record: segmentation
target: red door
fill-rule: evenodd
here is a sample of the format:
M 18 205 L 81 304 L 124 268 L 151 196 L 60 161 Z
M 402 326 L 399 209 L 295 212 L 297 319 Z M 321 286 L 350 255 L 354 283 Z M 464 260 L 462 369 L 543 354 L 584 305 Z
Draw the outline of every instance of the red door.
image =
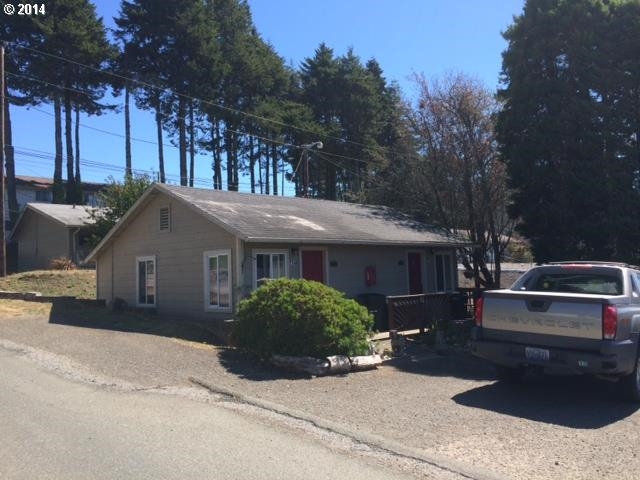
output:
M 324 252 L 321 250 L 302 250 L 302 278 L 317 281 L 323 283 L 325 282 L 324 267 Z
M 422 277 L 422 265 L 421 261 L 422 257 L 419 252 L 409 252 L 408 255 L 408 264 L 409 286 L 409 294 L 423 294 Z

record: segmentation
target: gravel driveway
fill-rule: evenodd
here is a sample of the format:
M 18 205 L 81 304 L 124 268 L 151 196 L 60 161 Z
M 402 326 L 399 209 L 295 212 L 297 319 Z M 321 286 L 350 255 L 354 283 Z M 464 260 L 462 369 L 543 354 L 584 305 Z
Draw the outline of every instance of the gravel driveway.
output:
M 144 388 L 194 386 L 188 378 L 195 378 L 212 386 L 323 419 L 364 435 L 374 435 L 422 452 L 427 456 L 451 458 L 480 470 L 515 479 L 575 478 L 580 479 L 634 479 L 639 477 L 640 414 L 637 407 L 617 400 L 613 384 L 586 378 L 530 378 L 520 387 L 496 383 L 491 366 L 464 353 L 441 355 L 422 345 L 410 344 L 406 356 L 388 361 L 378 370 L 334 377 L 310 378 L 294 376 L 268 368 L 233 350 L 164 336 L 114 330 L 104 323 L 94 324 L 90 319 L 71 316 L 61 317 L 53 312 L 50 317 L 0 319 L 0 347 L 14 348 L 17 343 L 62 356 L 96 377 L 97 382 L 109 383 L 110 379 Z

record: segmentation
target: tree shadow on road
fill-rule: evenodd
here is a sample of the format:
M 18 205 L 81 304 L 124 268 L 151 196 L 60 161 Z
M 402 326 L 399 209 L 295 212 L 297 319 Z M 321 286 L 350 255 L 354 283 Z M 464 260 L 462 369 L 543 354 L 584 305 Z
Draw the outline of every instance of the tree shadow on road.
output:
M 70 299 L 62 299 L 53 301 L 48 323 L 77 327 L 126 332 L 133 332 L 179 339 L 213 345 L 218 345 L 222 344 L 212 331 L 208 329 L 206 324 L 184 318 L 159 316 L 140 312 L 126 311 L 118 312 L 110 311 L 106 307 L 95 305 L 90 302 L 82 302 Z
M 478 408 L 529 420 L 579 429 L 598 429 L 624 419 L 635 413 L 640 406 L 620 400 L 617 384 L 584 376 L 527 376 L 520 384 L 508 384 L 500 382 L 482 386 L 459 394 L 452 398 L 456 403 L 469 407 Z

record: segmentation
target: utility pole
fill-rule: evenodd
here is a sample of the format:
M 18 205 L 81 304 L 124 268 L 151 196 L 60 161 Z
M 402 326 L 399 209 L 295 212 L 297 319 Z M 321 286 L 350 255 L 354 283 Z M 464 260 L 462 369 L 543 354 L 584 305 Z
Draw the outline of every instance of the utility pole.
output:
M 308 198 L 309 184 L 309 150 L 315 147 L 318 150 L 323 148 L 323 144 L 321 141 L 317 141 L 310 144 L 302 145 L 303 150 L 302 153 L 302 157 L 304 161 L 303 183 L 304 193 L 303 197 Z
M 0 42 L 0 245 L 0 277 L 5 277 L 7 273 L 6 264 L 5 212 L 5 203 L 4 199 L 5 193 L 5 103 L 5 86 L 4 57 L 5 51 L 4 42 Z

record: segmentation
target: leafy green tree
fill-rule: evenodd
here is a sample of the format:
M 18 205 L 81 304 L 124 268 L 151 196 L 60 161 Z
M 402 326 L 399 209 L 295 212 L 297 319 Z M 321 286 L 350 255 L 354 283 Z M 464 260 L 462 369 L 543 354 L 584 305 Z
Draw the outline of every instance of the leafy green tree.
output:
M 99 195 L 102 208 L 91 211 L 91 215 L 95 222 L 91 239 L 92 245 L 97 245 L 107 233 L 124 215 L 142 195 L 153 183 L 152 179 L 147 175 L 138 175 L 134 174 L 125 176 L 122 182 L 116 181 L 113 177 L 109 177 L 107 186 L 101 191 Z
M 639 10 L 637 1 L 605 2 L 597 0 L 528 0 L 522 13 L 504 34 L 509 46 L 503 55 L 502 87 L 498 92 L 504 106 L 498 117 L 497 131 L 502 155 L 507 166 L 513 192 L 511 215 L 519 220 L 518 230 L 530 240 L 535 258 L 539 261 L 567 259 L 613 259 L 636 261 L 639 253 L 640 227 L 635 220 L 640 213 L 638 135 L 638 81 L 640 44 L 638 40 Z

